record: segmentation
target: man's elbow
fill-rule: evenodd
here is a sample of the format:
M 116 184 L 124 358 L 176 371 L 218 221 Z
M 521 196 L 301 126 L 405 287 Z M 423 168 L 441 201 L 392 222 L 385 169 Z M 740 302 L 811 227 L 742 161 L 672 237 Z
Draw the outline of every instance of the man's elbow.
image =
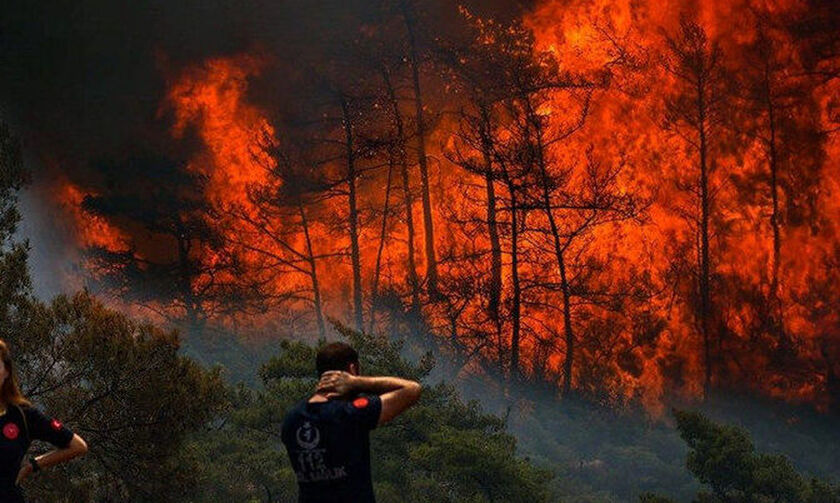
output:
M 86 442 L 80 437 L 77 435 L 73 438 L 72 442 L 72 448 L 75 456 L 84 456 L 88 451 L 88 446 Z

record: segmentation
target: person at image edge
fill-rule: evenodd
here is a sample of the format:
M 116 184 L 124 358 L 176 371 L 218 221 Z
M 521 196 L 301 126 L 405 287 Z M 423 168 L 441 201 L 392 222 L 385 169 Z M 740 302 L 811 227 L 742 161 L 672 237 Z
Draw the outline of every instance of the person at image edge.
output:
M 29 477 L 34 475 L 38 472 L 86 453 L 87 446 L 84 440 L 65 426 L 58 420 L 47 416 L 31 404 L 20 391 L 9 347 L 4 341 L 0 340 L 0 503 L 24 503 L 25 499 L 21 484 Z M 26 457 L 32 440 L 40 440 L 52 444 L 56 449 L 36 457 Z

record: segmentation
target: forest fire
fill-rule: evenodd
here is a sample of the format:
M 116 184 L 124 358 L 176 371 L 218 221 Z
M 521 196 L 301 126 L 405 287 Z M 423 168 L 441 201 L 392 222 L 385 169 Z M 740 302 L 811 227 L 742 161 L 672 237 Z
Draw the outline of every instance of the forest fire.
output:
M 207 196 L 215 205 L 223 206 L 237 200 L 247 205 L 247 189 L 249 184 L 263 183 L 273 162 L 266 150 L 276 144 L 273 128 L 260 110 L 245 103 L 248 79 L 258 76 L 263 63 L 257 57 L 245 56 L 231 59 L 213 59 L 186 70 L 170 87 L 167 103 L 174 111 L 173 136 L 177 139 L 183 136 L 189 127 L 196 127 L 206 150 L 190 162 L 189 169 L 208 177 Z
M 699 397 L 716 388 L 742 388 L 828 410 L 840 405 L 840 324 L 836 284 L 840 277 L 840 148 L 837 137 L 837 54 L 806 29 L 819 17 L 807 2 L 656 2 L 544 0 L 512 23 L 485 18 L 462 6 L 455 29 L 416 7 L 388 10 L 374 27 L 367 21 L 344 41 L 354 50 L 326 62 L 320 47 L 291 63 L 248 53 L 193 62 L 171 75 L 159 115 L 172 114 L 171 142 L 199 141 L 190 159 L 166 172 L 173 207 L 168 219 L 147 219 L 107 201 L 131 193 L 131 187 L 109 194 L 93 189 L 87 204 L 82 189 L 68 182 L 58 195 L 79 227 L 79 246 L 109 251 L 98 264 L 111 272 L 135 268 L 169 286 L 137 301 L 155 304 L 192 330 L 246 316 L 289 326 L 287 331 L 325 335 L 327 316 L 347 321 L 360 330 L 434 335 L 435 346 L 471 371 L 557 384 L 558 391 L 610 402 L 640 401 L 655 412 L 669 396 Z M 250 85 L 283 73 L 283 89 L 294 88 L 295 107 L 253 96 Z
M 63 181 L 57 190 L 57 197 L 63 209 L 73 216 L 73 221 L 76 225 L 75 231 L 80 246 L 84 248 L 97 247 L 105 248 L 115 252 L 121 252 L 128 249 L 131 239 L 129 235 L 110 223 L 106 219 L 86 214 L 82 208 L 82 204 L 85 198 L 91 194 L 86 193 L 79 187 L 68 181 Z

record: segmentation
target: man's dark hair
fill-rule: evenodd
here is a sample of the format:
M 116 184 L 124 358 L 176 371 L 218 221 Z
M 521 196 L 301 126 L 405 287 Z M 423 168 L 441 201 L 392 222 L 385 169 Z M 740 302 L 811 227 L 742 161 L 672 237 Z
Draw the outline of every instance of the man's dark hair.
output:
M 318 350 L 316 357 L 316 366 L 319 377 L 325 372 L 330 370 L 347 371 L 351 363 L 359 364 L 359 357 L 357 351 L 347 344 L 342 342 L 334 342 L 324 346 Z

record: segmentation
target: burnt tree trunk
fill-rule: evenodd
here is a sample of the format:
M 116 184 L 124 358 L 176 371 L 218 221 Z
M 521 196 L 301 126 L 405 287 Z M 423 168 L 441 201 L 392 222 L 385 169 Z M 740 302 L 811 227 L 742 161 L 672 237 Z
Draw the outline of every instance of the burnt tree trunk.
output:
M 190 260 L 190 242 L 187 232 L 182 223 L 179 220 L 176 224 L 176 237 L 178 253 L 178 287 L 184 303 L 186 321 L 189 329 L 200 329 L 202 317 L 202 308 L 193 288 L 192 281 L 194 277 L 194 272 Z
M 772 278 L 771 282 L 773 295 L 778 297 L 778 280 L 780 265 L 781 244 L 779 214 L 778 179 L 778 167 L 775 110 L 775 105 L 772 100 L 769 77 L 767 74 L 765 82 L 767 87 L 766 92 L 766 100 L 765 104 L 768 115 L 768 126 L 770 135 L 768 141 L 768 145 L 770 180 L 770 184 L 772 204 L 772 210 L 770 219 L 773 235 Z
M 437 264 L 434 245 L 434 227 L 430 195 L 428 167 L 425 139 L 426 132 L 419 72 L 419 61 L 415 31 L 415 19 L 408 2 L 403 2 L 402 11 L 409 39 L 409 62 L 411 67 L 415 106 L 416 120 L 416 131 L 418 146 L 418 157 L 421 179 L 421 195 L 423 211 L 425 247 L 427 290 L 431 298 L 436 298 L 438 294 L 437 285 L 438 281 Z
M 384 70 L 383 77 L 391 105 L 397 141 L 397 162 L 400 168 L 407 230 L 407 264 L 409 285 L 411 289 L 412 310 L 415 314 L 420 312 L 420 295 L 419 280 L 415 260 L 415 228 L 413 214 L 413 200 L 411 192 L 410 180 L 406 150 L 405 133 L 403 121 L 395 91 L 388 72 Z
M 481 140 L 483 160 L 485 164 L 486 206 L 488 232 L 491 248 L 491 277 L 488 306 L 488 310 L 492 319 L 499 329 L 500 322 L 500 308 L 502 281 L 502 254 L 497 222 L 496 199 L 494 183 L 492 158 L 493 154 L 492 131 L 487 106 L 480 104 L 481 114 Z
M 356 182 L 357 175 L 355 163 L 354 142 L 351 117 L 347 100 L 345 96 L 340 96 L 340 103 L 342 111 L 342 121 L 345 134 L 345 141 L 347 168 L 347 176 L 349 207 L 348 221 L 351 246 L 351 257 L 353 281 L 353 298 L 355 329 L 361 332 L 364 328 L 363 317 L 363 306 L 361 272 L 359 238 L 359 217 L 357 205 Z
M 763 106 L 767 115 L 767 126 L 769 135 L 766 140 L 766 148 L 768 156 L 768 166 L 770 177 L 770 191 L 772 206 L 770 218 L 773 240 L 772 268 L 771 279 L 771 298 L 775 318 L 773 328 L 781 349 L 785 350 L 789 346 L 784 327 L 784 312 L 781 299 L 779 281 L 779 276 L 781 256 L 781 241 L 778 172 L 777 104 L 774 100 L 773 79 L 771 64 L 772 54 L 769 53 L 770 47 L 766 47 L 763 55 L 764 63 L 762 75 L 762 88 Z
M 511 341 L 509 377 L 511 381 L 518 381 L 520 376 L 521 311 L 521 283 L 519 275 L 519 239 L 520 235 L 519 228 L 517 190 L 516 185 L 505 167 L 503 165 L 503 178 L 509 192 L 510 202 L 510 243 L 511 265 L 511 283 L 513 291 L 512 295 L 510 313 L 512 327 L 511 332 Z
M 520 354 L 521 322 L 521 285 L 519 275 L 519 233 L 517 213 L 517 205 L 516 196 L 512 194 L 511 199 L 512 206 L 511 209 L 511 278 L 513 289 L 513 293 L 511 309 L 512 327 L 510 371 L 510 375 L 514 381 L 519 380 L 520 374 Z
M 313 307 L 315 312 L 317 325 L 320 338 L 324 338 L 326 334 L 322 305 L 321 295 L 316 263 L 309 228 L 308 220 L 302 203 L 298 201 L 298 208 L 305 240 L 307 254 L 306 259 L 309 266 L 309 273 L 311 284 L 313 291 Z
M 711 310 L 710 274 L 709 231 L 710 201 L 709 187 L 706 94 L 706 88 L 702 79 L 697 80 L 697 102 L 700 166 L 700 195 L 701 211 L 700 234 L 701 245 L 699 291 L 700 297 L 700 325 L 704 348 L 705 377 L 704 381 L 706 391 L 710 390 L 713 371 L 713 360 L 711 352 L 711 341 L 710 324 Z
M 380 234 L 375 266 L 371 297 L 371 308 L 369 324 L 369 332 L 373 333 L 376 316 L 381 268 L 381 262 L 387 236 L 387 223 L 390 210 L 390 196 L 392 188 L 392 182 L 394 166 L 393 154 L 389 154 L 389 162 L 387 180 L 383 210 L 382 223 L 380 229 Z
M 564 372 L 562 387 L 563 396 L 568 396 L 572 389 L 572 375 L 575 352 L 575 337 L 572 322 L 571 306 L 572 298 L 571 289 L 567 274 L 565 255 L 565 247 L 562 243 L 558 224 L 552 208 L 548 173 L 546 164 L 542 131 L 538 116 L 531 109 L 530 120 L 534 125 L 535 139 L 537 148 L 536 155 L 537 164 L 540 171 L 542 206 L 549 222 L 553 247 L 560 277 L 563 307 L 563 321 L 566 350 L 563 364 Z

